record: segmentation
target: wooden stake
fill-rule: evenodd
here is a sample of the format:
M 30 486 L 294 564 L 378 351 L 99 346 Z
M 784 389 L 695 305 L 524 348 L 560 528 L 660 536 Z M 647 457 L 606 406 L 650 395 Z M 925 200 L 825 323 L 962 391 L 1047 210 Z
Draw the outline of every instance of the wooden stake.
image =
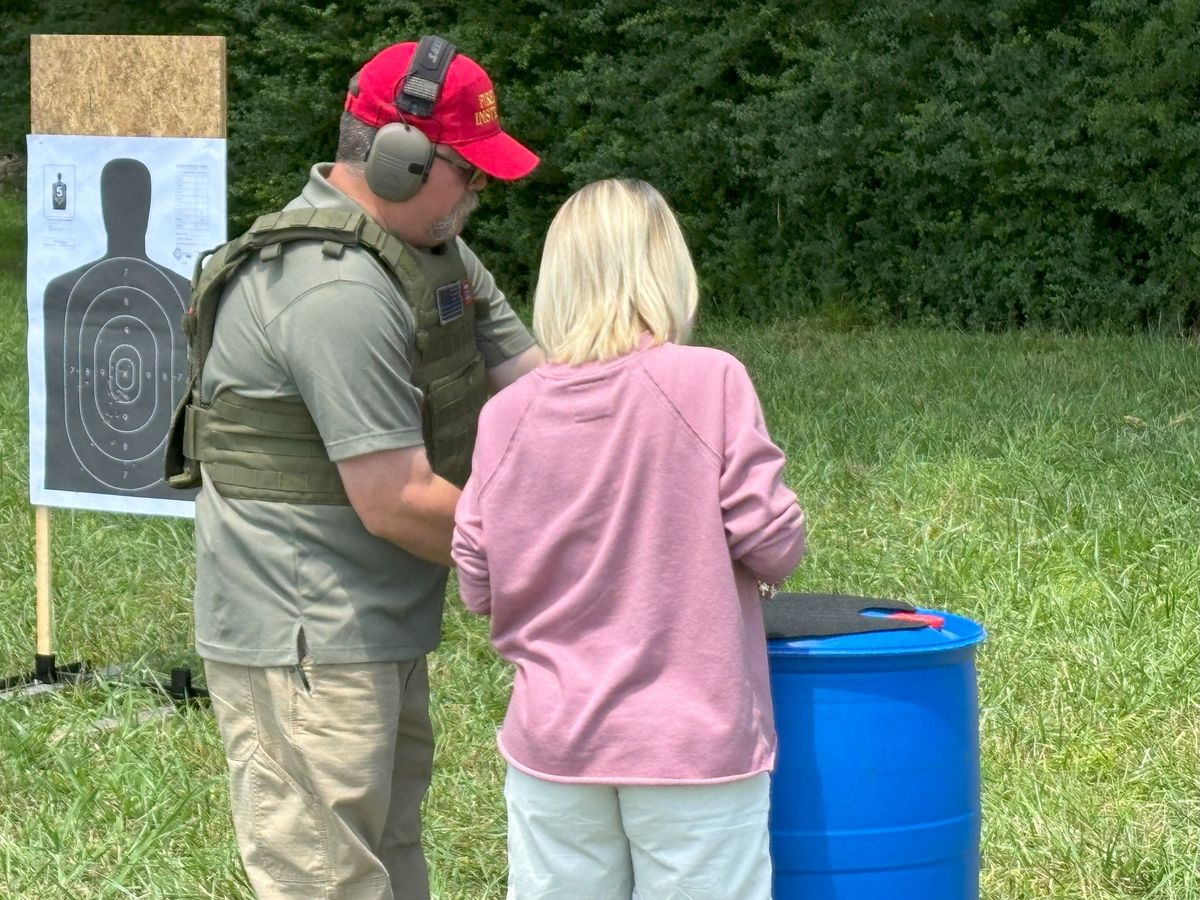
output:
M 52 655 L 53 633 L 53 612 L 51 592 L 50 531 L 50 508 L 38 505 L 35 509 L 36 554 L 37 654 L 47 656 Z

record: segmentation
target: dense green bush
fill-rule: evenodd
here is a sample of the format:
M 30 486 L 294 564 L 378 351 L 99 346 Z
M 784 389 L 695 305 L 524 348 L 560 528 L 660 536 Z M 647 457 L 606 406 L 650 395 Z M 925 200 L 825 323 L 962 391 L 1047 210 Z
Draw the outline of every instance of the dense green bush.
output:
M 1200 124 L 1194 108 L 1200 81 L 1197 3 L 1098 2 L 1054 5 L 1024 0 L 971 4 L 884 0 L 828 22 L 800 18 L 783 45 L 784 67 L 777 79 L 749 103 L 762 134 L 769 118 L 786 110 L 765 151 L 778 162 L 763 190 L 784 209 L 772 247 L 790 255 L 791 294 L 814 287 L 835 304 L 859 304 L 870 318 L 902 316 L 991 325 L 1024 324 L 1147 326 L 1195 319 L 1200 246 L 1193 228 L 1200 196 Z
M 27 52 L 23 34 L 69 20 L 89 31 L 173 31 L 227 34 L 229 42 L 231 230 L 295 195 L 311 162 L 331 157 L 346 81 L 359 63 L 385 44 L 432 30 L 444 34 L 484 64 L 497 83 L 505 126 L 540 153 L 545 161 L 532 180 L 486 192 L 484 210 L 472 224 L 472 241 L 515 297 L 528 296 L 548 219 L 571 190 L 599 176 L 636 175 L 657 184 L 677 208 L 698 261 L 710 309 L 762 318 L 816 310 L 847 322 L 913 320 L 982 327 L 1037 325 L 1128 329 L 1194 327 L 1200 319 L 1200 235 L 1191 227 L 1200 207 L 1200 0 L 1097 0 L 1093 2 L 886 0 L 865 4 L 836 0 L 733 0 L 720 4 L 618 0 L 514 0 L 505 4 L 452 0 L 436 8 L 416 2 L 191 0 L 131 10 L 129 6 L 55 2 L 28 6 L 0 39 L 14 59 Z M 0 86 L 7 135 L 14 135 L 14 84 Z

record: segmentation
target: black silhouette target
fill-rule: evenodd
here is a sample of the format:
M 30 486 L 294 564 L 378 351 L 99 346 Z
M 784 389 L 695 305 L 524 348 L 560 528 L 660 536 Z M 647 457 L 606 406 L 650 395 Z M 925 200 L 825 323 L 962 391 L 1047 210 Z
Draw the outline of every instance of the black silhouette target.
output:
M 163 481 L 163 453 L 172 414 L 187 382 L 186 348 L 180 324 L 190 290 L 187 279 L 145 257 L 145 237 L 150 205 L 150 171 L 137 160 L 117 159 L 106 164 L 101 175 L 101 196 L 109 250 L 105 257 L 51 280 L 45 295 L 47 413 L 46 428 L 46 488 L 54 490 L 132 495 L 179 500 L 193 495 L 168 488 Z
M 64 334 L 65 429 L 72 450 L 80 465 L 98 481 L 114 489 L 139 490 L 162 478 L 161 456 L 177 389 L 186 375 L 186 360 L 178 351 L 178 323 L 185 301 L 161 270 L 136 258 L 116 258 L 97 263 L 81 277 L 67 300 Z

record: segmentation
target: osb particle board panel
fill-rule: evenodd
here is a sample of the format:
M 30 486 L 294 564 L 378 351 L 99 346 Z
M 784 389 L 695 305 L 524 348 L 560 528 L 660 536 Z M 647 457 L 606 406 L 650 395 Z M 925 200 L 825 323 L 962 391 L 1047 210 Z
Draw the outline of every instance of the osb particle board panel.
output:
M 226 137 L 225 38 L 216 36 L 31 35 L 31 134 L 58 134 L 194 137 Z

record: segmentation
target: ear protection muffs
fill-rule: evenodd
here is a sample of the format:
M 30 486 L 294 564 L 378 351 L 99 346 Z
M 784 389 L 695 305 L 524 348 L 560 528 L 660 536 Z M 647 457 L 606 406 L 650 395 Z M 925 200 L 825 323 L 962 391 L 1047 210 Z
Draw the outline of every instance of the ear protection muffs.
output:
M 427 179 L 434 157 L 434 144 L 416 127 L 403 121 L 385 125 L 378 129 L 366 158 L 364 174 L 369 188 L 378 196 L 388 201 L 399 202 L 407 200 L 416 194 Z M 419 42 L 394 103 L 402 118 L 406 116 L 430 117 L 439 95 L 450 64 L 457 52 L 456 47 L 439 36 L 425 36 Z
M 434 146 L 425 135 L 414 126 L 404 123 L 391 123 L 383 126 L 377 131 L 366 159 L 364 173 L 368 186 L 373 193 L 388 201 L 405 201 L 415 195 L 426 180 L 433 160 Z

